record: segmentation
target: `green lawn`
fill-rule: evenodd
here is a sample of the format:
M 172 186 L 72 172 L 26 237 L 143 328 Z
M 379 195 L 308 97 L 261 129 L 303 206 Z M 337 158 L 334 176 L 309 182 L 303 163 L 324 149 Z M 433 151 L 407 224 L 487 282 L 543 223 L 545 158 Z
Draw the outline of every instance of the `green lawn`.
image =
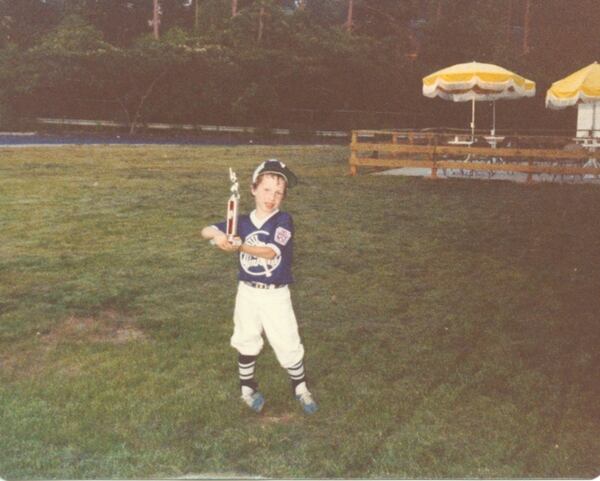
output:
M 8 480 L 44 478 L 146 478 L 190 475 L 296 478 L 588 478 L 600 475 L 600 315 L 600 187 L 585 185 L 532 185 L 455 179 L 438 181 L 390 176 L 347 176 L 347 147 L 143 147 L 2 148 L 0 160 L 0 477 Z M 199 239 L 200 228 L 224 217 L 229 185 L 227 167 L 234 167 L 241 181 L 243 211 L 253 206 L 247 187 L 254 165 L 273 156 L 289 163 L 302 180 L 285 202 L 296 223 L 294 303 L 307 353 L 306 366 L 321 411 L 307 418 L 291 397 L 287 376 L 268 347 L 259 360 L 258 379 L 268 402 L 262 415 L 253 415 L 238 399 L 236 353 L 228 346 L 236 282 L 235 260 Z

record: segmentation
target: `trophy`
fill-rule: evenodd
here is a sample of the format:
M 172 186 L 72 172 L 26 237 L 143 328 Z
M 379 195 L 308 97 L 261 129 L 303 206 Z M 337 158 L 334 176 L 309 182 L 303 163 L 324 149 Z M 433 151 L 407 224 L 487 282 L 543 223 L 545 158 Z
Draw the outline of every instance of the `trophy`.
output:
M 238 216 L 238 208 L 240 195 L 239 192 L 239 185 L 236 174 L 230 167 L 229 170 L 229 175 L 231 183 L 230 189 L 231 193 L 227 205 L 226 230 L 226 234 L 229 241 L 230 242 L 235 245 L 241 245 L 241 240 L 237 238 Z

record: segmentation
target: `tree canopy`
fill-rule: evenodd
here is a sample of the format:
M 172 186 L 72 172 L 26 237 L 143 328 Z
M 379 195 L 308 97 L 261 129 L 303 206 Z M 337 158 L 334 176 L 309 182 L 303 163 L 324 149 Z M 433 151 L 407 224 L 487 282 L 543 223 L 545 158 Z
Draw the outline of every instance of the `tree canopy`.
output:
M 131 124 L 147 121 L 246 124 L 296 128 L 407 127 L 458 125 L 464 118 L 465 109 L 444 101 L 425 99 L 421 94 L 421 79 L 427 74 L 453 64 L 474 60 L 499 64 L 537 82 L 537 99 L 524 101 L 521 115 L 510 118 L 513 126 L 554 126 L 556 118 L 543 110 L 543 93 L 554 81 L 600 58 L 600 10 L 592 0 L 403 0 L 0 0 L 0 122 L 38 116 L 55 116 L 123 120 Z

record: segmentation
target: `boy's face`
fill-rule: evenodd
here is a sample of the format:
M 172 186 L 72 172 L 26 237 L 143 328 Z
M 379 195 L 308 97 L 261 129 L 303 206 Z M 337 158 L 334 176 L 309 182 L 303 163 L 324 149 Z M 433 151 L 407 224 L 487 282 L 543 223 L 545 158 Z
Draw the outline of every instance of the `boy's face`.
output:
M 285 196 L 286 186 L 285 180 L 279 176 L 271 174 L 266 174 L 259 177 L 256 187 L 252 188 L 252 192 L 255 197 L 256 209 L 258 214 L 268 215 L 279 209 L 280 206 Z

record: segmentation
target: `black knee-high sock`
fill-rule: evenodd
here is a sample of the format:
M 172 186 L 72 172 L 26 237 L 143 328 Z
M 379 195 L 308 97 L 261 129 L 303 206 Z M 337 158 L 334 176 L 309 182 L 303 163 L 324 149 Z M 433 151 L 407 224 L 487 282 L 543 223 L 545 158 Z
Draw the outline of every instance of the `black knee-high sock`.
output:
M 290 378 L 292 384 L 292 388 L 295 394 L 296 387 L 302 383 L 306 381 L 305 370 L 303 360 L 300 360 L 299 362 L 292 366 L 286 369 Z
M 239 354 L 238 359 L 238 368 L 240 383 L 241 386 L 247 386 L 256 391 L 258 386 L 254 378 L 257 356 L 250 356 Z

